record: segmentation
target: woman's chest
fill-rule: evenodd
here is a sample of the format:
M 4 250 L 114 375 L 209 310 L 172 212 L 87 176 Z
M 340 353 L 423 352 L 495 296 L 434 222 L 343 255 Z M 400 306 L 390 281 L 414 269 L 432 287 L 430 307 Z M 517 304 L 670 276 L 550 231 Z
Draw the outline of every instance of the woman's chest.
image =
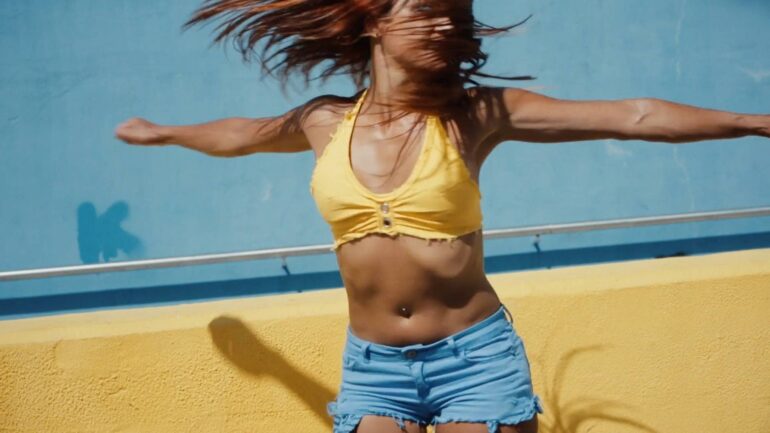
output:
M 481 166 L 478 150 L 482 148 L 484 132 L 472 122 L 453 119 L 436 119 L 437 127 L 441 129 L 440 134 L 426 122 L 407 128 L 385 131 L 368 128 L 366 121 L 358 120 L 357 124 L 345 124 L 343 115 L 326 119 L 311 130 L 307 135 L 315 156 L 315 167 L 329 151 L 328 147 L 336 146 L 334 165 L 340 165 L 339 172 L 348 169 L 353 173 L 360 184 L 375 194 L 387 194 L 406 182 L 425 160 L 430 152 L 440 150 L 449 155 L 456 155 L 461 159 L 471 178 L 478 183 Z

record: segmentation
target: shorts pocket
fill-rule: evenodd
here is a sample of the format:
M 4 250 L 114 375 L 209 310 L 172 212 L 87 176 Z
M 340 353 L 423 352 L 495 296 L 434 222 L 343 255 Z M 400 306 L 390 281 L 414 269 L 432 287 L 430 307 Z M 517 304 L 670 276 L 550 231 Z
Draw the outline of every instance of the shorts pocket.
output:
M 515 356 L 518 351 L 518 337 L 513 331 L 507 331 L 499 336 L 494 338 L 490 341 L 474 346 L 465 349 L 464 354 L 465 359 L 472 362 L 478 362 L 502 358 L 513 355 Z

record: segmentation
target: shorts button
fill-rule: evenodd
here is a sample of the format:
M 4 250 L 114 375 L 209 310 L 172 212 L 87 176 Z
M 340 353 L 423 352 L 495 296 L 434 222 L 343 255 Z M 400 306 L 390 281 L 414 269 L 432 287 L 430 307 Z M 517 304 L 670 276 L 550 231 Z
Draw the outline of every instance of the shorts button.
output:
M 417 354 L 415 350 L 410 350 L 405 353 L 405 355 L 406 357 L 412 359 L 410 358 L 414 358 Z

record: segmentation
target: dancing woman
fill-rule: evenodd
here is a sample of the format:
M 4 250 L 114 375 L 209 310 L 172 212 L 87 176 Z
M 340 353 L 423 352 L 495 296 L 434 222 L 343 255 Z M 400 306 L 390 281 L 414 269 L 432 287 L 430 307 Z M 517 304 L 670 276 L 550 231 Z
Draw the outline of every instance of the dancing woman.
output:
M 519 88 L 479 86 L 474 77 L 493 77 L 480 71 L 487 57 L 481 50 L 481 37 L 511 30 L 484 25 L 473 18 L 472 0 L 207 0 L 184 26 L 226 16 L 215 41 L 233 37 L 246 60 L 256 51 L 265 74 L 276 74 L 284 84 L 293 72 L 301 72 L 308 81 L 312 72 L 321 67 L 320 78 L 347 73 L 360 90 L 351 97 L 328 95 L 318 97 L 280 116 L 265 118 L 230 118 L 197 125 L 168 126 L 133 117 L 117 127 L 116 135 L 127 143 L 142 145 L 176 144 L 217 157 L 232 157 L 262 152 L 314 152 L 316 159 L 309 190 L 334 236 L 334 249 L 348 298 L 350 322 L 342 359 L 343 377 L 337 398 L 326 407 L 334 420 L 334 433 L 422 433 L 432 423 L 437 433 L 536 433 L 543 407 L 532 386 L 529 361 L 508 309 L 503 305 L 484 273 L 479 177 L 482 164 L 499 143 L 511 140 L 545 143 L 606 139 L 639 140 L 675 143 L 753 135 L 770 136 L 770 116 L 749 115 L 704 109 L 652 98 L 582 101 L 559 100 Z M 495 77 L 514 80 L 532 77 Z

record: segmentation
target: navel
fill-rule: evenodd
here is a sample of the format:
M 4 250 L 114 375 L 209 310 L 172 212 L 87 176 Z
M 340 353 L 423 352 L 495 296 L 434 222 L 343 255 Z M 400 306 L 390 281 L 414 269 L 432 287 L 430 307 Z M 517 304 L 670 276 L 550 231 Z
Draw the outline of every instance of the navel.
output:
M 399 308 L 398 313 L 400 315 L 407 318 L 411 316 L 412 314 L 411 309 L 405 306 L 403 306 Z

